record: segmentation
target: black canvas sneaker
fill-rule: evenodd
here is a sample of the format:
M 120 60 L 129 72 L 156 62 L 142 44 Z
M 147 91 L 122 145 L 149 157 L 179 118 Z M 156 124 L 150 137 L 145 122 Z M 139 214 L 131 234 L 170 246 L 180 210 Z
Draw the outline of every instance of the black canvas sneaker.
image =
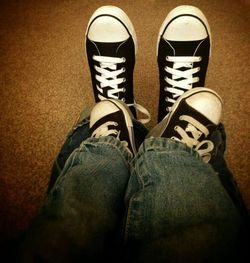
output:
M 173 106 L 169 114 L 157 125 L 151 130 L 147 137 L 164 137 L 183 142 L 188 146 L 195 149 L 198 152 L 205 162 L 210 162 L 212 152 L 214 148 L 214 143 L 208 138 L 217 127 L 221 118 L 222 104 L 222 100 L 216 92 L 206 88 L 195 88 L 181 95 Z
M 96 10 L 89 21 L 86 33 L 86 49 L 91 75 L 94 94 L 96 102 L 106 99 L 116 99 L 121 100 L 129 106 L 135 118 L 136 118 L 136 108 L 148 116 L 148 119 L 143 123 L 149 122 L 149 114 L 147 110 L 141 106 L 135 103 L 133 87 L 133 74 L 135 63 L 135 59 L 137 48 L 137 41 L 135 31 L 132 23 L 124 11 L 117 7 L 113 6 L 103 6 Z
M 158 121 L 162 120 L 170 110 L 172 106 L 181 94 L 195 87 L 204 87 L 207 68 L 209 60 L 211 45 L 211 37 L 210 28 L 207 20 L 203 13 L 197 7 L 184 5 L 175 8 L 168 14 L 160 29 L 158 37 L 157 55 L 160 79 L 160 95 L 159 102 Z
M 90 116 L 90 131 L 91 137 L 99 138 L 105 136 L 112 136 L 120 140 L 127 149 L 131 156 L 134 156 L 136 153 L 136 145 L 134 137 L 133 122 L 133 116 L 127 105 L 121 101 L 117 100 L 113 100 L 104 100 L 96 104 L 92 110 Z

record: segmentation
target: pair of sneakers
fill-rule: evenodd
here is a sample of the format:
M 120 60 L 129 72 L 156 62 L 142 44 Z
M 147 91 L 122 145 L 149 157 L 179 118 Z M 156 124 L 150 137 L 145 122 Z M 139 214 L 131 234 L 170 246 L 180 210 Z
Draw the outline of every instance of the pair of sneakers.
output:
M 160 80 L 160 90 L 158 114 L 158 123 L 149 133 L 147 137 L 164 137 L 180 141 L 197 150 L 205 162 L 209 162 L 214 145 L 209 139 L 209 135 L 215 130 L 220 121 L 222 106 L 221 98 L 213 91 L 204 87 L 207 68 L 211 51 L 211 37 L 209 25 L 205 16 L 198 8 L 191 6 L 179 6 L 171 11 L 167 16 L 160 29 L 157 46 L 157 56 Z M 92 137 L 113 136 L 121 141 L 132 155 L 136 154 L 137 150 L 134 136 L 133 121 L 137 116 L 138 110 L 148 115 L 148 119 L 141 122 L 147 122 L 150 116 L 146 109 L 135 102 L 133 87 L 133 74 L 137 49 L 137 42 L 134 28 L 128 16 L 120 8 L 112 6 L 103 6 L 95 11 L 89 22 L 86 33 L 86 49 L 91 75 L 96 105 L 93 109 L 90 116 L 90 129 Z

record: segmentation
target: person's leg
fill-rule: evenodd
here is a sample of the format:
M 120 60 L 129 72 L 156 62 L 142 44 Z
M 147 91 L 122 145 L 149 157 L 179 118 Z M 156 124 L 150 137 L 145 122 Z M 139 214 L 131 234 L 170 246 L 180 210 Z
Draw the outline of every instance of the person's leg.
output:
M 219 98 L 213 91 L 203 88 L 188 92 L 179 99 L 171 114 L 166 118 L 154 129 L 150 132 L 149 137 L 139 149 L 139 153 L 133 163 L 133 168 L 126 193 L 127 207 L 127 219 L 125 229 L 125 245 L 127 249 L 127 259 L 133 262 L 221 262 L 235 260 L 238 244 L 240 240 L 243 221 L 242 215 L 221 182 L 219 175 L 207 161 L 212 161 L 215 156 L 218 144 L 212 143 L 210 135 L 216 131 L 220 113 L 220 103 Z M 206 116 L 200 112 L 210 112 Z M 213 121 L 207 119 L 209 114 Z M 193 119 L 184 116 L 194 117 Z
M 85 43 L 89 69 L 91 74 L 92 86 L 93 94 L 96 102 L 106 99 L 117 99 L 121 100 L 127 104 L 134 115 L 135 119 L 133 119 L 135 136 L 139 145 L 142 143 L 147 133 L 147 129 L 141 124 L 150 120 L 150 114 L 146 109 L 137 103 L 134 97 L 133 78 L 133 73 L 136 59 L 137 43 L 136 35 L 133 24 L 130 19 L 124 11 L 117 7 L 108 5 L 98 8 L 91 17 L 88 24 L 85 36 Z M 69 134 L 54 163 L 52 170 L 52 174 L 49 185 L 48 191 L 52 188 L 68 157 L 75 148 L 79 147 L 80 143 L 88 137 L 89 123 L 88 116 L 88 112 L 84 111 L 81 115 L 78 122 Z M 137 121 L 137 110 L 147 115 L 148 119 L 141 120 Z
M 94 262 L 99 259 L 103 259 L 107 256 L 109 260 L 119 251 L 123 221 L 123 217 L 125 213 L 124 195 L 130 174 L 129 160 L 135 155 L 136 148 L 131 114 L 123 102 L 106 100 L 97 104 L 91 112 L 89 124 L 89 133 L 91 137 L 81 143 L 71 154 L 67 160 L 62 171 L 51 190 L 39 215 L 25 234 L 22 243 L 19 256 L 22 262 L 34 262 L 38 261 L 45 262 L 74 262 L 80 260 L 87 262 Z
M 58 154 L 53 163 L 51 174 L 49 181 L 48 188 L 48 193 L 52 189 L 58 177 L 63 169 L 66 162 L 71 153 L 80 146 L 81 142 L 85 140 L 89 137 L 90 133 L 89 128 L 89 116 L 91 109 L 84 109 L 80 115 L 76 123 L 72 128 L 68 134 Z M 135 138 L 138 145 L 141 145 L 145 138 L 149 130 L 140 122 L 134 119 L 133 118 L 133 122 L 134 132 Z
M 137 159 L 129 184 L 130 187 L 127 192 L 128 210 L 125 234 L 125 241 L 128 246 L 128 252 L 136 258 L 135 262 L 164 262 L 161 260 L 169 260 L 166 262 L 221 262 L 233 252 L 238 240 L 237 236 L 240 229 L 240 217 L 232 201 L 221 184 L 219 178 L 210 165 L 202 162 L 196 153 L 181 143 L 163 138 L 146 139 L 145 144 L 140 149 L 140 154 Z
M 35 262 L 41 260 L 41 262 L 73 262 L 80 258 L 86 261 L 91 261 L 97 257 L 103 256 L 104 252 L 112 246 L 112 240 L 115 241 L 115 232 L 119 227 L 121 223 L 124 209 L 123 198 L 129 176 L 128 155 L 119 141 L 111 137 L 104 137 L 99 139 L 92 138 L 85 141 L 71 155 L 67 161 L 64 169 L 50 192 L 42 209 L 38 217 L 25 235 L 25 239 L 21 249 L 23 262 Z
M 202 87 L 205 85 L 206 73 L 211 53 L 212 44 L 211 39 L 211 30 L 207 19 L 201 10 L 194 6 L 184 5 L 186 6 L 179 6 L 170 11 L 159 30 L 157 53 L 160 81 L 160 91 L 159 102 L 158 121 L 162 120 L 170 110 L 177 98 L 187 90 L 197 87 Z M 247 213 L 236 185 L 224 159 L 224 155 L 226 139 L 224 127 L 221 123 L 217 130 L 212 136 L 217 146 L 216 153 L 210 162 L 215 170 L 219 175 L 222 183 L 229 193 L 231 197 L 243 213 Z
M 88 117 L 88 112 L 81 115 L 79 121 L 69 134 L 54 163 L 48 189 L 48 197 L 40 215 L 26 234 L 25 242 L 21 250 L 25 259 L 29 257 L 33 260 L 69 261 L 83 255 L 87 261 L 88 257 L 99 256 L 109 237 L 120 225 L 123 194 L 129 174 L 127 161 L 128 157 L 122 150 L 127 141 L 118 142 L 113 138 L 87 139 L 91 134 L 91 121 Z M 133 26 L 127 15 L 119 8 L 112 6 L 105 6 L 96 10 L 89 21 L 85 36 L 85 42 L 95 100 L 97 102 L 107 99 L 118 99 L 124 101 L 130 108 L 136 118 L 138 109 L 150 117 L 148 111 L 135 102 L 133 87 L 133 74 L 137 44 Z M 134 135 L 139 145 L 143 140 L 147 131 L 139 122 L 133 119 L 135 127 Z M 124 137 L 121 131 L 117 136 Z

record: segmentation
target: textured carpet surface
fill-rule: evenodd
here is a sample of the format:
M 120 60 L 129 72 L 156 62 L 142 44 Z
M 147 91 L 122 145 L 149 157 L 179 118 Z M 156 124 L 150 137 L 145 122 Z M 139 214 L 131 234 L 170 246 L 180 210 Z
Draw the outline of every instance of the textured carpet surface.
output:
M 227 159 L 229 166 L 233 172 L 247 206 L 250 210 L 249 143 L 249 103 L 250 97 L 249 86 L 249 44 L 250 6 L 249 1 L 219 0 L 180 1 L 146 0 L 131 1 L 67 0 L 42 1 L 26 0 L 19 1 L 3 0 L 0 3 L 0 87 L 1 91 L 0 106 L 0 222 L 1 240 L 14 237 L 27 226 L 41 205 L 45 196 L 51 165 L 68 131 L 84 107 L 94 103 L 84 45 L 84 35 L 88 20 L 95 9 L 102 5 L 111 4 L 121 7 L 130 17 L 135 27 L 138 39 L 139 48 L 134 78 L 136 100 L 151 112 L 152 118 L 149 128 L 156 124 L 159 91 L 158 74 L 156 59 L 156 44 L 159 28 L 168 12 L 173 8 L 182 4 L 194 4 L 206 14 L 211 27 L 213 42 L 212 53 L 207 76 L 206 86 L 218 92 L 224 100 L 223 121 L 226 127 L 228 138 Z

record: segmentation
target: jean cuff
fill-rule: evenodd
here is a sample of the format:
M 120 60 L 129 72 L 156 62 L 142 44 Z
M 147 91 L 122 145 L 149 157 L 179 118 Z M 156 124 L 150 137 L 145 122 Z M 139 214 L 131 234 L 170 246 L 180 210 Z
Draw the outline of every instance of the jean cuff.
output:
M 84 148 L 95 147 L 109 147 L 114 149 L 115 150 L 114 153 L 115 155 L 118 151 L 120 153 L 122 157 L 126 162 L 130 162 L 130 161 L 132 158 L 131 154 L 121 142 L 121 141 L 111 136 L 102 136 L 104 137 L 96 138 L 91 137 L 82 142 L 79 148 L 79 151 L 83 151 Z
M 137 157 L 139 158 L 141 155 L 148 151 L 167 152 L 178 152 L 182 151 L 187 152 L 191 155 L 197 158 L 202 160 L 200 156 L 197 151 L 189 147 L 185 144 L 181 142 L 168 138 L 161 137 L 157 137 L 155 138 L 150 138 L 146 139 L 142 145 L 140 146 Z

